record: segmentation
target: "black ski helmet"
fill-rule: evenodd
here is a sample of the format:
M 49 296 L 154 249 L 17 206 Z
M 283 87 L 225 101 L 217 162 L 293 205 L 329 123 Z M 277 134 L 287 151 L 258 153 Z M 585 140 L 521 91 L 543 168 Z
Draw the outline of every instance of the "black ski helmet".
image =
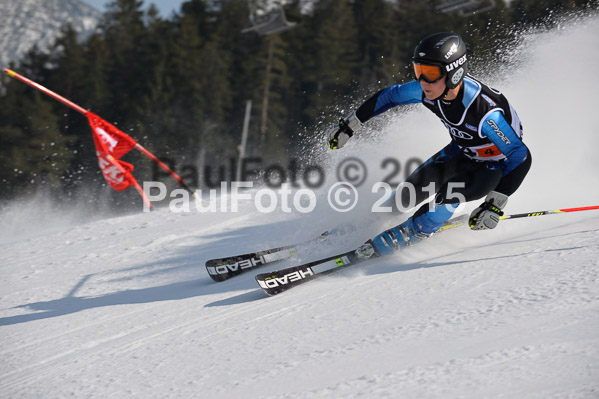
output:
M 467 65 L 466 46 L 463 40 L 458 34 L 451 32 L 441 32 L 426 37 L 416 46 L 413 59 L 414 63 L 419 63 L 429 65 L 435 65 L 439 66 L 443 69 L 442 73 L 447 75 L 446 87 L 448 91 L 458 86 L 463 79 L 467 71 Z

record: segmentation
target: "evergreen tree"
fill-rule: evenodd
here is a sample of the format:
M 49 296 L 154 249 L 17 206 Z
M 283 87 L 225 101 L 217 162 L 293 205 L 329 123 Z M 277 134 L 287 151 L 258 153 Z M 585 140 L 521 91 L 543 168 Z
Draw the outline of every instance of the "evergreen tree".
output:
M 143 0 L 116 0 L 107 6 L 108 11 L 105 15 L 104 27 L 105 31 L 105 39 L 111 52 L 110 59 L 112 63 L 110 67 L 110 74 L 111 78 L 108 82 L 109 90 L 113 93 L 112 110 L 111 116 L 112 120 L 119 121 L 123 125 L 132 125 L 129 121 L 135 121 L 140 115 L 137 102 L 145 93 L 147 87 L 146 84 L 151 74 L 147 67 L 147 53 L 144 49 L 147 44 L 146 30 L 143 18 Z
M 354 11 L 356 18 L 361 58 L 359 80 L 360 87 L 364 93 L 371 92 L 374 88 L 387 86 L 395 82 L 394 78 L 397 73 L 402 58 L 399 53 L 402 29 L 395 15 L 393 3 L 383 0 L 359 0 L 354 3 Z
M 55 112 L 49 100 L 42 98 L 43 94 L 20 84 L 9 84 L 0 104 L 0 152 L 0 181 L 3 185 L 2 196 L 6 198 L 10 198 L 41 185 L 46 185 L 52 189 L 59 190 L 65 173 L 69 168 L 73 153 L 69 148 L 74 139 L 61 133 L 59 127 L 59 118 Z
M 85 108 L 93 108 L 94 112 L 98 112 L 95 107 L 100 102 L 92 89 L 96 88 L 102 90 L 104 83 L 92 84 L 94 78 L 101 78 L 101 74 L 97 75 L 92 74 L 88 65 L 87 52 L 84 46 L 79 43 L 76 33 L 68 24 L 61 32 L 53 47 L 52 58 L 56 67 L 51 70 L 46 82 L 47 87 L 79 105 Z M 61 130 L 64 135 L 74 137 L 70 149 L 73 153 L 72 164 L 67 175 L 70 176 L 65 184 L 72 185 L 81 179 L 86 179 L 91 174 L 97 174 L 97 164 L 95 160 L 95 151 L 89 125 L 87 119 L 77 111 L 58 102 L 53 101 L 52 106 L 56 111 L 61 126 Z
M 312 40 L 304 49 L 302 60 L 304 67 L 304 85 L 308 99 L 305 111 L 306 116 L 310 118 L 308 124 L 314 124 L 325 113 L 333 111 L 335 115 L 347 108 L 353 99 L 352 91 L 357 85 L 359 59 L 357 29 L 350 2 L 346 0 L 333 1 L 317 7 L 307 27 L 312 33 Z

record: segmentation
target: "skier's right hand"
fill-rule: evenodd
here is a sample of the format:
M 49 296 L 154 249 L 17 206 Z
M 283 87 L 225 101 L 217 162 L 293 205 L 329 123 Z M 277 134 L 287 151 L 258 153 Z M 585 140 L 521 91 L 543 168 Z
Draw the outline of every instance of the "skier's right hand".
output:
M 328 139 L 329 148 L 333 149 L 333 150 L 341 148 L 346 144 L 356 131 L 362 128 L 362 123 L 357 117 L 353 111 L 349 116 L 345 118 L 340 120 L 339 124 L 332 127 L 328 129 L 325 133 Z

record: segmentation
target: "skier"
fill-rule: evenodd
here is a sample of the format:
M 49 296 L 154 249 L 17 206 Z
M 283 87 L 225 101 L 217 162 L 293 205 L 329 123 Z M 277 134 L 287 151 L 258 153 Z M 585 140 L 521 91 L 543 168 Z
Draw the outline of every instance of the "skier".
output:
M 433 203 L 423 205 L 404 223 L 377 236 L 358 250 L 358 255 L 369 258 L 375 250 L 380 255 L 391 253 L 397 248 L 410 245 L 429 237 L 441 227 L 451 216 L 460 203 L 486 198 L 470 215 L 469 225 L 472 230 L 482 230 L 495 228 L 510 195 L 517 190 L 531 166 L 531 154 L 522 140 L 522 125 L 514 109 L 502 93 L 486 85 L 467 73 L 467 58 L 466 45 L 458 34 L 450 32 L 442 32 L 425 37 L 414 50 L 413 65 L 416 80 L 403 84 L 397 84 L 386 88 L 373 95 L 358 108 L 326 132 L 330 148 L 335 150 L 343 147 L 351 137 L 359 132 L 365 122 L 395 106 L 421 103 L 439 117 L 450 133 L 451 142 L 417 168 L 406 180 L 406 184 L 413 186 L 415 190 L 401 190 L 401 203 L 405 208 L 410 202 L 410 191 L 415 194 L 415 204 L 427 199 L 431 192 L 423 189 L 433 182 L 436 195 Z

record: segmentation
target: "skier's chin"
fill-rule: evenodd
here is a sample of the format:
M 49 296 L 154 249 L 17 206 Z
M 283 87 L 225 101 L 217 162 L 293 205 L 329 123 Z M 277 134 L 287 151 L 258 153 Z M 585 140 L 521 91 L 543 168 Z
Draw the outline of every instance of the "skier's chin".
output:
M 441 96 L 444 92 L 446 88 L 444 80 L 441 80 L 434 83 L 429 83 L 423 80 L 420 83 L 420 84 L 425 96 L 429 101 L 434 101 Z
M 431 91 L 425 91 L 425 97 L 429 100 L 431 101 L 435 101 L 440 95 L 441 97 L 442 92 L 439 93 Z

